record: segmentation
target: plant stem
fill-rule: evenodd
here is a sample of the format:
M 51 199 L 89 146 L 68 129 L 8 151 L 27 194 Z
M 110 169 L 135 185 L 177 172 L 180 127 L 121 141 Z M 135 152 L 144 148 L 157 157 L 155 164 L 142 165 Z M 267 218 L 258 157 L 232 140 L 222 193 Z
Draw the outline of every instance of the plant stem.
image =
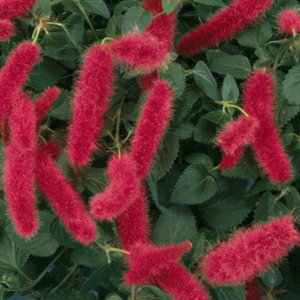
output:
M 131 300 L 135 300 L 135 287 L 133 284 L 131 287 Z
M 63 286 L 65 282 L 69 279 L 76 270 L 78 266 L 76 263 L 70 270 L 68 273 L 60 283 L 54 288 L 49 292 L 49 294 L 53 293 L 58 290 L 61 286 Z
M 110 247 L 108 250 L 110 251 L 123 253 L 129 255 L 130 255 L 130 252 L 129 252 L 125 250 L 113 247 Z
M 32 281 L 32 279 L 25 273 L 21 270 L 19 269 L 17 269 L 17 272 L 22 276 L 28 281 L 31 283 Z
M 119 134 L 120 134 L 121 117 L 122 109 L 125 100 L 125 96 L 124 96 L 121 101 L 120 106 L 117 112 L 117 117 L 116 134 L 115 139 L 116 143 L 116 147 L 118 150 L 118 155 L 120 158 L 121 152 L 121 147 Z
M 224 101 L 216 101 L 216 103 L 222 105 L 226 107 L 238 109 L 240 111 L 248 118 L 250 118 L 248 114 L 240 107 L 236 105 L 230 104 Z
M 159 13 L 154 16 L 153 15 L 153 19 L 154 19 L 166 13 L 167 12 L 163 11 Z
M 185 77 L 192 75 L 194 72 L 194 70 L 189 70 L 185 71 Z

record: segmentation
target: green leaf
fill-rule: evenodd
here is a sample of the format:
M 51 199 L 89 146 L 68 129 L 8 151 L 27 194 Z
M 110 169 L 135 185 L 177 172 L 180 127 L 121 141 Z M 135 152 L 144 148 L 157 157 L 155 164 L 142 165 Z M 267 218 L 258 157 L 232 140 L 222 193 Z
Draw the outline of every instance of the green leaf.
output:
M 42 20 L 44 21 L 49 20 L 52 14 L 51 1 L 49 0 L 38 0 L 32 9 L 32 13 L 36 16 L 37 16 L 39 20 Z
M 227 123 L 232 121 L 232 117 L 227 113 L 222 111 L 210 111 L 212 112 L 208 112 L 205 116 L 205 119 L 219 125 L 223 126 Z
M 61 92 L 57 100 L 55 102 L 54 101 L 53 108 L 50 113 L 50 116 L 59 120 L 69 120 L 71 116 L 71 93 L 65 90 L 61 90 Z
M 276 266 L 273 266 L 271 270 L 267 270 L 265 274 L 262 277 L 261 275 L 261 279 L 264 284 L 265 285 L 271 288 L 273 288 L 277 287 L 282 283 L 283 279 L 282 273 L 279 270 Z
M 86 11 L 97 14 L 103 17 L 108 19 L 110 17 L 110 13 L 108 8 L 103 0 L 80 0 L 80 3 L 81 5 Z
M 209 169 L 213 168 L 213 163 L 211 159 L 208 155 L 201 153 L 193 153 L 185 157 L 185 160 L 190 164 L 196 165 L 199 164 L 206 166 Z
M 222 172 L 222 175 L 232 178 L 247 179 L 255 179 L 261 176 L 260 171 L 260 170 L 255 159 L 251 150 L 252 149 L 247 149 L 244 154 L 242 158 L 240 160 L 237 165 Z
M 226 5 L 220 0 L 193 0 L 194 2 L 206 5 L 213 6 L 224 7 L 224 8 L 228 6 Z
M 220 96 L 217 84 L 209 69 L 205 63 L 201 61 L 199 61 L 196 65 L 193 70 L 194 78 L 199 88 L 212 99 L 218 101 L 220 100 Z
M 162 0 L 162 2 L 163 10 L 168 14 L 172 13 L 173 11 L 179 3 L 181 1 L 179 0 Z
M 219 57 L 213 60 L 210 66 L 211 71 L 215 72 L 219 74 L 225 75 L 228 73 L 231 75 L 235 78 L 240 79 L 246 78 L 249 74 L 251 70 L 251 65 L 247 57 L 240 55 L 229 55 L 231 56 L 227 56 Z
M 51 293 L 43 297 L 43 300 L 72 300 L 76 299 L 81 300 L 97 300 L 97 299 L 94 295 L 90 294 L 86 294 L 82 296 L 78 296 L 76 291 L 75 291 L 60 290 L 53 293 Z
M 71 261 L 79 265 L 86 266 L 92 268 L 97 268 L 102 266 L 106 264 L 107 262 L 107 257 L 106 253 L 103 249 L 97 248 L 83 248 L 79 249 L 76 249 L 72 252 L 71 257 Z
M 122 32 L 126 34 L 135 30 L 138 28 L 139 32 L 144 30 L 149 26 L 151 22 L 153 17 L 151 12 L 143 10 L 140 6 L 134 6 L 130 8 L 129 8 L 125 14 L 122 26 Z
M 155 162 L 152 167 L 151 172 L 151 173 L 156 181 L 160 179 L 169 171 L 173 164 L 178 154 L 179 148 L 179 141 L 177 137 L 173 134 L 171 133 L 167 133 L 163 138 L 160 148 L 158 149 Z
M 104 299 L 107 300 L 123 300 L 119 295 L 115 294 L 110 294 Z
M 29 80 L 28 85 L 32 88 L 36 90 L 41 91 L 49 87 L 54 86 L 61 77 L 63 75 L 66 73 L 65 69 L 63 68 L 58 64 L 56 62 L 49 59 L 45 59 L 30 73 L 29 78 Z
M 39 214 L 40 227 L 35 235 L 29 240 L 23 238 L 16 233 L 11 222 L 6 228 L 6 230 L 9 235 L 10 240 L 16 243 L 19 248 L 28 253 L 35 256 L 45 257 L 53 255 L 57 249 L 59 245 L 57 241 L 53 238 L 50 232 L 49 228 L 54 216 L 50 213 L 41 211 Z
M 161 300 L 172 300 L 173 298 L 167 294 L 157 287 L 152 285 L 142 285 L 138 290 L 138 299 L 149 300 L 156 300 L 154 299 Z
M 225 101 L 229 103 L 235 103 L 238 101 L 239 95 L 239 90 L 237 84 L 232 75 L 228 74 L 227 74 L 223 82 L 222 91 L 222 97 L 223 101 Z
M 170 83 L 172 89 L 174 89 L 179 96 L 184 92 L 185 86 L 185 75 L 183 67 L 180 64 L 173 62 L 169 64 L 168 65 L 167 69 L 161 68 L 158 73 L 160 77 Z
M 26 262 L 30 254 L 22 250 L 17 246 L 15 242 L 10 239 L 9 238 L 3 227 L 4 226 L 1 226 L 0 233 L 0 271 L 1 273 L 6 272 L 11 273 L 22 267 Z
M 185 121 L 187 122 L 182 123 L 175 128 L 174 129 L 173 131 L 176 137 L 181 140 L 187 139 L 192 137 L 195 126 L 191 123 L 189 121 Z
M 203 144 L 208 145 L 212 143 L 215 143 L 215 139 L 217 134 L 217 126 L 213 123 L 212 122 L 207 120 L 203 117 L 201 118 L 200 118 L 196 126 L 194 134 L 194 140 Z
M 243 32 L 236 37 L 237 40 L 240 45 L 256 49 L 260 47 L 263 47 L 272 37 L 272 30 L 271 25 L 267 22 L 263 22 L 261 23 L 256 25 L 243 31 Z
M 274 218 L 279 218 L 283 216 L 281 215 L 287 215 L 289 212 L 286 206 L 282 203 L 276 200 L 273 195 L 269 192 L 265 192 L 259 201 L 256 207 L 255 214 L 255 223 L 263 222 L 267 222 L 271 217 Z
M 263 178 L 256 182 L 256 183 L 252 191 L 252 194 L 256 194 L 260 193 L 264 191 L 270 190 L 274 190 L 277 191 L 281 189 L 280 185 L 277 184 L 272 182 L 267 178 Z
M 213 292 L 216 297 L 216 300 L 245 300 L 245 290 L 244 286 L 239 286 L 235 287 L 227 287 L 215 288 L 214 287 Z
M 105 188 L 107 186 L 108 180 L 106 173 L 106 170 L 101 168 L 85 168 L 84 170 L 83 168 L 81 175 L 82 175 L 82 179 L 81 183 L 89 190 L 95 194 L 102 192 Z
M 298 65 L 289 70 L 289 72 L 285 77 L 285 79 L 283 83 L 283 93 L 289 104 L 294 105 L 300 105 L 300 65 Z
M 255 205 L 256 199 L 254 198 L 244 197 L 240 194 L 236 194 L 225 198 L 225 197 L 220 201 L 202 209 L 202 216 L 208 225 L 214 229 L 225 230 L 231 229 L 236 226 L 242 223 L 243 221 L 253 209 Z
M 195 236 L 197 232 L 195 218 L 191 211 L 187 208 L 182 206 L 180 207 L 173 207 L 168 210 L 160 216 L 157 222 L 154 227 L 153 234 L 152 238 L 155 243 L 165 245 L 173 243 L 177 244 L 188 240 Z
M 116 264 L 113 262 L 109 264 L 107 264 L 99 268 L 91 274 L 91 275 L 84 283 L 80 289 L 77 296 L 81 296 L 87 293 L 98 286 L 102 285 L 109 280 L 109 276 L 110 278 L 115 272 Z
M 75 241 L 71 234 L 70 234 L 62 223 L 58 218 L 54 218 L 50 225 L 49 229 L 52 236 L 59 244 L 69 248 L 76 249 L 80 249 L 82 248 L 82 244 L 78 243 L 80 242 Z
M 187 116 L 189 112 L 193 106 L 199 98 L 199 94 L 197 92 L 189 91 L 185 91 L 180 98 L 180 99 L 177 100 L 175 108 L 174 119 L 176 122 L 180 122 L 184 120 Z
M 192 267 L 205 253 L 205 248 L 206 244 L 205 233 L 203 232 L 199 234 L 191 240 L 193 246 L 189 253 L 190 258 L 189 267 Z
M 195 204 L 202 203 L 206 201 L 212 197 L 216 191 L 217 185 L 214 179 L 210 174 L 207 168 L 203 165 L 192 165 L 187 168 L 179 179 L 175 187 L 171 200 L 172 203 L 183 204 Z
M 288 194 L 284 196 L 288 209 L 293 210 L 294 210 L 294 214 L 298 220 L 300 217 L 300 196 L 298 191 L 295 187 L 291 186 L 290 185 Z
M 298 114 L 300 107 L 300 105 L 293 105 L 289 104 L 287 100 L 282 97 L 279 102 L 277 110 L 277 116 L 278 122 L 281 126 L 281 127 L 285 125 L 286 124 Z

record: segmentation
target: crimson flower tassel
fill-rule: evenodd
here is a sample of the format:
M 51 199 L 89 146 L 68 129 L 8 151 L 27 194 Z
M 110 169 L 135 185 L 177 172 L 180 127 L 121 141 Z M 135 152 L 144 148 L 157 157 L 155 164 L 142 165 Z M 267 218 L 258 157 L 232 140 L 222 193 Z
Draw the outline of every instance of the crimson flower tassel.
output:
M 166 50 L 166 54 L 172 52 L 173 48 L 173 41 L 175 33 L 175 24 L 176 14 L 175 9 L 171 14 L 167 15 L 168 14 L 163 14 L 153 19 L 151 23 L 146 30 L 146 32 L 157 38 L 160 41 L 164 43 L 164 49 Z M 143 3 L 143 10 L 149 10 L 155 16 L 163 11 L 162 2 L 161 0 L 145 0 Z M 141 87 L 143 92 L 148 90 L 152 88 L 153 83 L 158 79 L 158 75 L 156 71 L 150 74 L 146 74 L 141 77 Z
M 89 244 L 95 241 L 97 229 L 95 224 L 89 215 L 82 200 L 76 191 L 72 187 L 70 183 L 66 180 L 54 161 L 54 154 L 52 145 L 48 150 L 48 146 L 41 144 L 39 147 L 37 157 L 37 166 L 35 171 L 37 184 L 45 195 L 68 230 L 71 232 L 75 239 L 85 244 Z
M 244 102 L 244 108 L 247 113 L 257 119 L 259 123 L 259 127 L 257 128 L 253 142 L 254 151 L 257 156 L 260 165 L 273 182 L 283 183 L 292 179 L 292 174 L 290 162 L 286 154 L 275 123 L 275 116 L 274 112 L 275 104 L 275 85 L 273 77 L 266 71 L 262 70 L 257 70 L 253 76 L 249 78 L 246 84 L 244 93 L 245 97 Z
M 245 287 L 246 296 L 246 300 L 262 300 L 262 293 L 259 287 L 258 280 L 259 279 L 255 278 L 251 280 L 246 282 Z
M 8 206 L 8 211 L 16 229 L 17 233 L 27 238 L 31 237 L 38 230 L 38 223 L 37 214 L 35 206 L 34 176 L 36 143 L 37 139 L 35 127 L 36 125 L 36 118 L 34 105 L 26 94 L 23 94 L 13 101 L 13 108 L 9 118 L 9 123 L 11 138 L 10 143 L 5 150 L 5 155 L 6 159 L 4 171 L 4 189 Z
M 137 188 L 139 188 L 139 192 L 131 206 L 128 207 L 123 213 L 118 216 L 116 220 L 117 224 L 118 233 L 122 247 L 126 250 L 130 251 L 131 247 L 137 243 L 141 243 L 145 244 L 149 243 L 149 227 L 148 208 L 146 202 L 145 190 L 141 182 Z
M 0 5 L 0 18 L 2 19 L 6 19 L 13 20 L 29 12 L 37 0 L 1 0 Z
M 148 174 L 160 141 L 171 115 L 172 109 L 171 111 L 173 97 L 173 93 L 168 83 L 162 80 L 157 80 L 153 86 L 153 90 L 149 93 L 148 98 L 142 109 L 141 115 L 135 130 L 135 134 L 132 142 L 131 151 L 133 159 L 136 161 L 138 169 L 137 175 L 143 178 Z
M 150 71 L 158 68 L 162 66 L 164 62 L 168 60 L 167 51 L 165 48 L 165 44 L 155 37 L 149 34 L 142 32 L 135 31 L 119 39 L 104 45 L 102 50 L 108 51 L 115 55 L 120 62 L 124 62 L 131 67 L 144 71 Z
M 2 121 L 5 115 L 9 113 L 11 106 L 12 101 L 20 92 L 28 77 L 28 75 L 36 62 L 37 62 L 39 58 L 40 48 L 36 45 L 29 42 L 24 42 L 15 49 L 10 56 L 6 64 L 2 69 L 0 73 L 0 122 Z
M 300 239 L 299 234 L 294 225 L 294 219 L 290 216 L 286 216 L 280 219 L 274 219 L 265 224 L 259 224 L 251 228 L 244 230 L 238 230 L 227 242 L 222 242 L 213 250 L 209 252 L 204 258 L 201 263 L 204 275 L 213 285 L 239 285 L 264 272 L 269 268 L 271 264 L 276 263 L 284 256 L 288 254 L 289 249 L 296 245 L 300 245 Z
M 244 148 L 240 147 L 241 148 L 237 148 L 235 152 L 231 154 L 232 153 L 228 153 L 224 154 L 224 155 L 220 164 L 219 167 L 220 170 L 225 170 L 232 167 L 236 165 L 241 158 L 244 152 Z
M 284 33 L 291 36 L 295 35 L 296 33 L 300 32 L 300 17 L 297 11 L 297 10 L 290 9 L 286 9 L 279 14 L 278 23 L 280 32 Z
M 208 300 L 209 298 L 203 286 L 197 282 L 196 278 L 192 277 L 183 266 L 178 263 L 182 255 L 190 250 L 191 246 L 191 242 L 186 242 L 178 245 L 169 245 L 168 247 L 162 248 L 153 245 L 137 244 L 132 248 L 129 256 L 128 257 L 129 273 L 125 275 L 126 283 L 135 285 L 150 284 L 154 284 L 162 288 L 173 296 L 177 300 L 193 299 L 194 300 Z
M 109 105 L 109 100 L 112 94 L 112 84 L 114 80 L 113 67 L 113 61 L 110 54 L 102 50 L 101 46 L 96 45 L 90 49 L 85 58 L 75 92 L 75 97 L 73 103 L 73 118 L 70 127 L 70 131 L 68 139 L 68 152 L 70 161 L 75 165 L 84 166 L 88 164 L 92 153 L 96 148 L 96 142 L 99 135 L 102 130 L 104 122 L 104 117 Z
M 123 153 L 120 158 L 115 154 L 108 164 L 107 173 L 109 177 L 110 183 L 106 189 L 101 193 L 96 195 L 90 203 L 92 214 L 96 219 L 110 221 L 126 210 L 136 198 L 139 193 L 139 179 L 136 175 L 137 172 L 135 163 L 128 153 Z
M 15 28 L 13 24 L 8 20 L 0 20 L 0 40 L 2 41 L 6 40 L 11 37 L 14 33 Z
M 53 87 L 49 88 L 45 91 L 40 99 L 37 99 L 36 103 L 35 104 L 36 108 L 37 120 L 37 126 L 38 128 L 41 124 L 47 113 L 50 109 L 51 108 L 51 104 L 57 99 L 60 93 L 60 89 L 56 87 Z
M 219 42 L 233 37 L 240 32 L 246 27 L 250 25 L 262 15 L 274 2 L 274 0 L 236 0 L 227 8 L 223 9 L 213 17 L 210 21 L 187 34 L 181 39 L 177 47 L 180 54 L 188 56 L 192 55 L 206 47 L 213 46 Z

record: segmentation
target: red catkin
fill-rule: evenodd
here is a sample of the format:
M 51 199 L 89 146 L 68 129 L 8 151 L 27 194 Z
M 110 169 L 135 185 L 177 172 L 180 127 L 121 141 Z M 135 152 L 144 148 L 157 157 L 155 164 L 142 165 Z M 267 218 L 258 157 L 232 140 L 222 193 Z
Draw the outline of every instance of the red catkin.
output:
M 69 158 L 74 165 L 84 166 L 88 164 L 91 156 L 96 147 L 96 141 L 103 127 L 105 114 L 108 108 L 110 98 L 112 94 L 112 84 L 114 80 L 113 67 L 113 61 L 110 54 L 102 50 L 101 46 L 96 45 L 91 48 L 87 54 L 78 80 L 73 103 L 73 118 L 70 127 L 70 131 L 68 139 L 68 152 Z
M 157 38 L 148 33 L 135 31 L 136 32 L 131 33 L 103 46 L 103 50 L 108 51 L 115 55 L 120 62 L 124 62 L 131 67 L 144 71 L 150 71 L 158 68 L 162 66 L 164 62 L 168 60 L 167 50 L 164 43 Z
M 38 128 L 41 124 L 47 113 L 50 109 L 51 108 L 51 104 L 57 99 L 60 93 L 60 89 L 56 87 L 50 87 L 52 88 L 48 88 L 43 94 L 41 98 L 37 99 L 37 100 L 35 104 L 36 108 L 37 122 L 37 126 Z
M 11 37 L 14 33 L 15 28 L 13 24 L 8 20 L 0 20 L 0 40 L 2 41 L 6 40 Z
M 248 80 L 245 86 L 244 97 L 244 108 L 247 113 L 257 119 L 259 123 L 259 126 L 256 131 L 253 141 L 253 149 L 258 158 L 259 164 L 270 178 L 273 182 L 283 183 L 290 180 L 292 177 L 290 162 L 286 154 L 275 123 L 275 116 L 274 112 L 275 104 L 275 85 L 273 77 L 266 71 L 262 70 L 257 70 Z
M 192 276 L 186 270 L 179 262 L 182 255 L 190 250 L 191 246 L 191 242 L 187 242 L 177 245 L 170 245 L 167 247 L 163 248 L 153 245 L 137 244 L 131 249 L 131 253 L 128 257 L 129 273 L 125 275 L 126 283 L 135 285 L 150 284 L 154 284 L 160 287 L 172 295 L 175 300 L 195 299 L 198 300 L 208 300 L 209 298 L 202 285 Z
M 12 20 L 17 18 L 18 17 L 28 13 L 31 9 L 37 0 L 1 0 L 0 3 L 0 18 L 3 19 L 7 19 Z
M 246 300 L 262 300 L 262 293 L 259 287 L 258 281 L 257 278 L 255 278 L 251 280 L 246 282 L 245 287 L 246 296 Z
M 290 9 L 286 9 L 279 14 L 278 23 L 279 27 L 279 31 L 288 35 L 292 36 L 300 31 L 300 18 L 298 13 L 297 10 Z
M 274 2 L 274 0 L 236 0 L 230 4 L 228 8 L 223 9 L 218 13 L 208 22 L 187 34 L 181 39 L 177 47 L 179 53 L 188 56 L 192 55 L 206 47 L 213 46 L 218 42 L 231 38 L 232 38 L 246 27 L 250 25 L 262 15 Z
M 101 193 L 96 195 L 90 203 L 91 213 L 96 219 L 110 221 L 118 216 L 128 208 L 136 198 L 140 191 L 139 192 L 140 179 L 136 176 L 137 170 L 136 165 L 131 156 L 127 153 L 123 153 L 120 158 L 116 155 L 114 155 L 108 164 L 107 173 L 109 177 L 110 183 L 106 189 Z
M 224 130 L 222 130 L 216 140 L 219 144 L 218 145 L 224 153 L 233 154 L 237 151 L 238 148 L 247 146 L 251 143 L 253 139 L 257 128 L 258 128 L 259 124 L 255 117 L 248 118 L 244 115 L 237 120 L 233 122 L 227 124 Z
M 160 41 L 164 43 L 164 49 L 166 50 L 166 54 L 172 52 L 173 48 L 173 41 L 175 33 L 175 25 L 176 13 L 174 10 L 171 14 L 167 15 L 168 14 L 163 14 L 160 16 L 153 19 L 151 23 L 146 30 L 146 32 L 157 38 Z M 162 2 L 161 0 L 145 0 L 143 3 L 143 10 L 149 10 L 155 16 L 163 11 Z M 146 74 L 141 77 L 141 83 L 142 93 L 152 88 L 153 84 L 158 78 L 157 71 L 150 74 Z
M 244 148 L 237 148 L 235 152 L 232 154 L 229 153 L 224 155 L 220 164 L 219 167 L 220 170 L 225 170 L 232 167 L 237 164 L 240 159 L 242 156 L 244 152 Z
M 209 252 L 204 258 L 201 263 L 204 275 L 213 285 L 235 285 L 242 284 L 257 275 L 267 270 L 272 263 L 276 263 L 284 256 L 288 254 L 289 249 L 295 245 L 299 245 L 300 241 L 299 233 L 294 226 L 294 219 L 290 216 L 286 216 L 280 219 L 274 219 L 265 224 L 259 224 L 248 229 L 244 230 L 238 230 L 227 242 L 222 242 L 213 250 Z
M 89 215 L 82 200 L 76 191 L 72 188 L 71 184 L 67 181 L 53 160 L 52 146 L 48 150 L 48 146 L 41 144 L 38 150 L 37 159 L 37 166 L 35 170 L 36 177 L 36 181 L 41 190 L 45 195 L 68 230 L 71 232 L 75 239 L 85 244 L 90 244 L 95 240 L 97 228 L 95 224 Z
M 125 250 L 130 251 L 131 247 L 137 243 L 142 243 L 144 244 L 149 243 L 149 227 L 148 208 L 146 202 L 145 190 L 141 182 L 139 185 L 140 192 L 138 194 L 136 199 L 128 209 L 127 209 L 116 219 L 118 232 L 121 244 Z
M 9 117 L 9 124 L 11 136 L 10 144 L 5 150 L 5 156 L 6 158 L 4 172 L 4 189 L 8 206 L 8 211 L 16 229 L 17 233 L 27 238 L 31 237 L 38 230 L 38 221 L 35 206 L 34 176 L 36 143 L 37 139 L 35 127 L 36 121 L 35 109 L 33 104 L 26 94 L 22 94 L 18 98 L 14 100 L 12 112 Z
M 28 75 L 32 68 L 39 58 L 40 48 L 36 45 L 29 42 L 23 42 L 14 50 L 8 59 L 7 63 L 2 69 L 0 73 L 0 123 L 5 115 L 9 113 L 11 106 L 12 101 L 19 93 L 28 77 Z
M 142 110 L 141 115 L 135 130 L 135 135 L 132 142 L 131 151 L 133 159 L 137 162 L 138 172 L 138 176 L 144 177 L 148 174 L 160 141 L 171 115 L 172 109 L 171 111 L 173 97 L 173 93 L 168 83 L 162 80 L 157 80 L 153 86 L 153 90 L 149 93 L 148 98 Z

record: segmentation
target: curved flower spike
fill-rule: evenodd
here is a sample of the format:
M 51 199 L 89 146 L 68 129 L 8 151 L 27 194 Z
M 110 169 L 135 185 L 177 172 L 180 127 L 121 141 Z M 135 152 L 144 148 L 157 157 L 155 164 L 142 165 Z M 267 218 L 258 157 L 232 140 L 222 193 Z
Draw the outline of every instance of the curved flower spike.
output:
M 280 32 L 285 33 L 288 35 L 292 36 L 300 31 L 300 17 L 297 11 L 298 10 L 289 9 L 285 9 L 287 10 L 283 10 L 279 15 L 278 22 Z
M 14 33 L 15 29 L 14 25 L 8 20 L 0 20 L 0 40 L 2 41 L 6 40 L 11 37 Z
M 1 0 L 0 3 L 0 18 L 3 19 L 13 20 L 29 12 L 37 0 Z
M 262 15 L 274 2 L 274 0 L 236 0 L 230 4 L 228 8 L 223 9 L 218 13 L 208 22 L 187 34 L 181 39 L 177 47 L 180 54 L 188 56 L 192 55 L 206 47 L 215 45 L 219 42 L 233 37 L 240 32 L 246 27 L 250 25 Z

